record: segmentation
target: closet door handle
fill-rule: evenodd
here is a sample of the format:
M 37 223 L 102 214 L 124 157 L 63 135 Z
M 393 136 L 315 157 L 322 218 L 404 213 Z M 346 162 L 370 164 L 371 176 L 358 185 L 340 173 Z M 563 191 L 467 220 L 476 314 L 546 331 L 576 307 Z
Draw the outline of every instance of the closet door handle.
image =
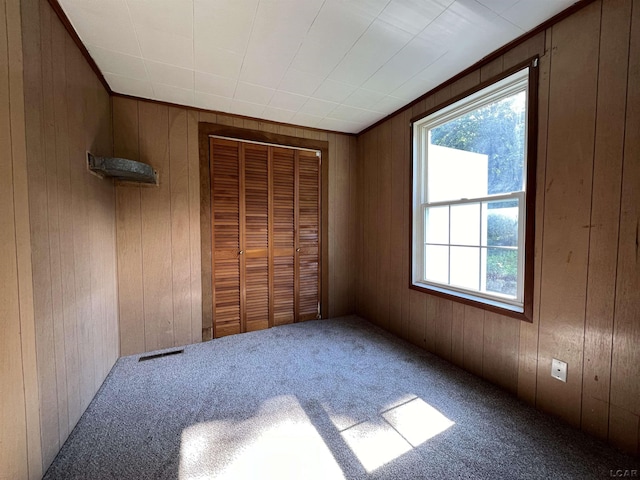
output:
M 238 253 L 239 255 L 243 255 L 244 253 L 243 249 L 242 251 L 241 249 Z
M 296 252 L 300 252 L 300 248 L 298 248 L 297 247 Z

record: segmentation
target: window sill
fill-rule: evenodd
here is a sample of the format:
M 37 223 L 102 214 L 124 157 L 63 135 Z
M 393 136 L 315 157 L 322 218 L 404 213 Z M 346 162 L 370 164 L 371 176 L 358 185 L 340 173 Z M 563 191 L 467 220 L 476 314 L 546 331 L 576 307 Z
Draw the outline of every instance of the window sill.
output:
M 416 284 L 410 283 L 409 288 L 413 290 L 440 297 L 456 302 L 475 307 L 481 309 L 527 322 L 532 324 L 532 308 L 530 304 L 525 303 L 524 308 L 501 302 L 497 300 L 491 300 L 469 294 L 454 291 L 425 284 Z

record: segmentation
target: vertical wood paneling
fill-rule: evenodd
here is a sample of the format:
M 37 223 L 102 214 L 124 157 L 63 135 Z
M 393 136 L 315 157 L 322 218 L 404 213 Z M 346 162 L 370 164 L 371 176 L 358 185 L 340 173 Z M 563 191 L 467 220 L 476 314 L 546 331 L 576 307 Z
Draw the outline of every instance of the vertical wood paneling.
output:
M 552 28 L 552 46 L 547 151 L 545 208 L 543 228 L 543 258 L 541 277 L 540 335 L 539 339 L 537 405 L 544 410 L 560 415 L 574 426 L 579 426 L 581 415 L 583 345 L 589 236 L 590 209 L 597 85 L 598 35 L 600 23 L 600 3 L 594 3 Z M 567 383 L 556 381 L 549 375 L 552 358 L 563 360 L 569 364 Z
M 465 309 L 465 305 L 456 302 L 452 302 L 451 335 L 451 362 L 463 368 L 464 362 L 464 329 Z
M 72 198 L 71 193 L 71 182 L 69 162 L 69 151 L 66 94 L 66 70 L 62 68 L 53 68 L 53 121 L 55 128 L 55 145 L 58 203 L 58 212 L 50 215 L 58 215 L 59 239 L 59 261 L 61 265 L 72 265 L 74 261 L 73 252 L 73 220 L 71 216 L 63 213 L 71 211 Z M 63 318 L 60 325 L 64 336 L 64 361 L 67 374 L 65 391 L 68 412 L 76 412 L 81 410 L 79 384 L 78 345 L 75 326 L 77 322 L 75 295 L 75 271 L 71 268 L 60 268 L 61 298 L 63 310 Z M 51 42 L 53 65 L 65 65 L 66 61 L 65 49 L 67 33 L 59 23 L 54 21 L 52 25 L 52 35 Z M 67 412 L 67 433 L 74 426 Z
M 20 329 L 24 394 L 24 405 L 13 404 L 20 409 L 15 411 L 9 408 L 2 411 L 19 422 L 26 415 L 26 451 L 29 479 L 40 479 L 43 474 L 38 377 L 37 368 L 33 281 L 30 233 L 26 134 L 21 15 L 21 3 L 14 0 L 8 0 L 2 3 L 6 13 L 6 35 L 8 50 L 8 77 L 10 108 L 9 112 L 11 128 L 11 150 L 13 181 L 13 203 L 18 276 L 18 294 L 20 314 Z M 21 431 L 7 430 L 12 439 L 3 445 L 21 448 Z M 11 454 L 11 458 L 8 464 L 20 471 L 24 471 L 22 462 Z M 9 151 L 9 144 L 5 144 L 4 153 Z M 23 452 L 13 451 L 20 457 Z M 12 400 L 20 399 L 20 393 Z M 2 380 L 6 378 L 3 371 Z M 11 369 L 15 375 L 17 370 Z M 13 338 L 8 336 L 9 342 Z
M 363 135 L 364 141 L 359 142 L 359 149 L 358 160 L 361 173 L 360 185 L 361 197 L 360 214 L 362 226 L 361 231 L 361 270 L 362 274 L 359 278 L 359 288 L 360 292 L 359 311 L 368 319 L 374 321 L 371 315 L 371 300 L 370 287 L 372 270 L 369 261 L 372 244 L 369 236 L 371 232 L 370 221 L 370 188 L 371 168 L 370 157 L 372 149 L 372 141 L 375 139 L 374 132 L 369 131 Z
M 89 250 L 90 298 L 91 320 L 88 328 L 93 350 L 91 356 L 93 363 L 93 383 L 90 387 L 89 404 L 109 371 L 103 371 L 106 363 L 105 340 L 107 336 L 105 304 L 107 290 L 112 285 L 109 281 L 109 267 L 104 261 L 104 254 L 107 249 L 104 243 L 108 236 L 104 233 L 104 225 L 113 222 L 113 184 L 109 181 L 105 181 L 84 171 L 88 174 L 85 181 L 88 222 L 89 245 L 94 246 Z M 95 91 L 91 90 L 93 77 L 90 68 L 80 53 L 76 51 L 73 56 L 77 55 L 82 88 L 87 93 L 83 110 L 84 127 L 81 139 L 84 151 L 105 152 L 111 155 L 111 145 L 103 145 L 103 139 L 99 127 L 101 115 L 90 112 L 99 112 L 99 102 Z M 109 198 L 103 198 L 103 189 L 105 184 L 109 185 Z M 84 160 L 77 165 L 85 167 L 86 158 L 78 157 Z M 110 137 L 111 135 L 108 123 L 105 129 Z M 106 109 L 111 108 L 108 103 Z
M 498 57 L 489 63 L 485 65 L 480 68 L 480 81 L 483 82 L 489 80 L 503 72 L 503 56 Z
M 483 377 L 513 393 L 517 393 L 518 359 L 519 335 L 520 323 L 510 318 L 490 312 L 485 312 L 483 331 L 483 354 L 482 365 Z
M 89 175 L 84 164 L 87 147 L 84 136 L 85 115 L 83 102 L 67 102 L 69 132 L 70 177 L 72 198 L 71 205 L 73 224 L 73 234 L 76 298 L 77 319 L 75 327 L 78 345 L 78 353 L 79 375 L 80 411 L 74 413 L 77 417 L 71 421 L 75 424 L 92 399 L 94 393 L 93 386 L 96 382 L 95 371 L 95 341 L 92 335 L 91 280 L 91 251 L 84 246 L 90 245 L 90 204 L 87 200 L 90 195 L 88 185 Z M 66 96 L 71 99 L 75 93 L 83 88 L 82 79 L 82 58 L 68 35 L 65 39 L 66 50 L 67 87 Z
M 375 180 L 374 176 L 376 168 L 377 128 L 365 134 L 363 156 L 360 160 L 364 173 L 363 186 L 364 201 L 363 206 L 363 265 L 361 281 L 363 282 L 363 292 L 364 308 L 363 313 L 374 322 L 378 322 L 375 310 L 375 284 L 376 280 L 375 233 L 375 206 L 374 202 L 376 197 Z
M 458 80 L 450 86 L 449 97 L 451 98 L 456 96 L 476 86 L 480 83 L 481 74 L 480 70 L 475 70 L 462 78 Z
M 403 155 L 401 161 L 401 167 L 403 182 L 403 206 L 401 212 L 393 210 L 391 214 L 402 216 L 402 230 L 403 234 L 402 243 L 402 315 L 401 337 L 407 339 L 410 321 L 410 292 L 408 288 L 411 274 L 409 260 L 409 241 L 411 229 L 410 220 L 411 188 L 411 152 L 412 146 L 410 141 L 411 137 L 410 119 L 412 114 L 411 110 L 406 110 L 402 116 L 402 129 Z
M 336 173 L 332 190 L 331 174 L 329 182 L 329 201 L 333 203 L 333 214 L 330 207 L 329 218 L 334 220 L 333 236 L 329 232 L 329 239 L 333 241 L 333 247 L 330 251 L 333 255 L 334 263 L 330 264 L 332 296 L 330 304 L 333 311 L 333 317 L 345 315 L 352 312 L 351 307 L 350 295 L 351 261 L 349 257 L 350 245 L 350 211 L 349 206 L 351 202 L 350 195 L 350 164 L 348 160 L 350 156 L 350 138 L 342 135 L 333 135 L 336 146 L 334 154 L 330 156 L 330 171 L 333 164 Z
M 44 157 L 47 199 L 50 261 L 50 282 L 52 294 L 52 315 L 54 339 L 54 348 L 58 409 L 58 429 L 61 445 L 70 433 L 69 419 L 66 360 L 65 358 L 66 342 L 64 327 L 64 320 L 62 286 L 61 243 L 58 195 L 58 179 L 56 151 L 56 139 L 54 103 L 55 95 L 53 81 L 52 25 L 51 12 L 47 4 L 41 4 L 42 57 L 43 109 Z
M 464 343 L 463 350 L 463 367 L 470 372 L 482 377 L 483 368 L 484 344 L 484 325 L 485 311 L 471 306 L 464 306 L 464 316 L 463 339 Z
M 129 355 L 146 351 L 145 346 L 145 334 L 142 255 L 141 187 L 133 185 L 116 186 L 116 209 L 118 264 L 119 315 L 120 323 L 120 355 Z M 129 99 L 113 98 L 114 154 L 119 157 L 139 160 L 138 127 L 138 103 Z
M 425 340 L 425 346 L 428 351 L 435 353 L 436 349 L 436 335 L 437 307 L 439 299 L 431 295 L 424 295 L 426 304 L 426 314 L 424 330 Z
M 56 373 L 51 283 L 46 178 L 43 160 L 45 156 L 43 122 L 43 89 L 40 12 L 38 2 L 32 1 L 22 3 L 22 15 L 25 89 L 25 123 L 31 127 L 26 130 L 28 176 L 34 298 L 34 307 L 40 400 L 40 415 L 43 457 L 43 467 L 52 461 L 60 446 Z M 40 360 L 47 358 L 46 363 Z
M 349 244 L 347 250 L 347 262 L 349 266 L 348 273 L 348 283 L 349 293 L 347 306 L 347 310 L 352 313 L 356 312 L 357 298 L 357 284 L 356 277 L 360 269 L 359 257 L 356 253 L 360 250 L 358 241 L 360 229 L 360 216 L 358 210 L 358 179 L 359 175 L 357 159 L 357 139 L 353 136 L 347 139 L 349 146 L 348 157 L 340 160 L 348 162 L 349 166 L 349 218 L 348 222 L 349 228 Z
M 428 108 L 426 105 L 426 100 L 424 99 L 412 106 L 411 111 L 410 118 L 417 116 L 425 112 Z
M 520 398 L 566 420 L 631 452 L 638 451 L 640 359 L 636 345 L 640 339 L 638 293 L 639 289 L 637 241 L 640 221 L 638 190 L 640 175 L 638 171 L 639 91 L 640 11 L 632 0 L 594 1 L 554 26 L 523 42 L 451 85 L 440 90 L 358 138 L 359 193 L 361 270 L 358 279 L 358 312 L 378 324 L 379 300 L 370 295 L 370 285 L 382 277 L 371 266 L 371 259 L 386 253 L 379 240 L 381 223 L 373 214 L 381 214 L 380 189 L 386 182 L 370 169 L 380 172 L 382 164 L 372 164 L 371 158 L 385 159 L 381 134 L 389 124 L 396 137 L 400 122 L 424 112 L 481 81 L 485 81 L 538 54 L 539 60 L 536 216 L 533 307 L 533 323 L 526 323 L 453 302 L 449 307 L 437 298 L 408 289 L 408 268 L 404 267 L 402 280 L 396 279 L 394 247 L 398 237 L 396 218 L 403 215 L 402 240 L 408 266 L 411 144 L 406 130 L 403 148 L 392 147 L 391 198 L 390 250 L 390 331 L 399 334 L 393 319 L 399 308 L 410 340 L 517 394 Z M 550 378 L 550 364 L 553 357 L 569 362 L 568 383 L 562 383 Z M 404 165 L 404 205 L 397 203 L 396 165 Z M 385 258 L 377 258 L 377 265 L 385 265 Z M 402 300 L 396 305 L 397 291 Z
M 376 256 L 377 272 L 375 296 L 376 300 L 376 310 L 378 314 L 378 323 L 382 328 L 389 329 L 390 287 L 391 280 L 390 275 L 391 224 L 392 164 L 392 127 L 391 122 L 386 122 L 379 127 L 377 153 L 378 151 L 378 162 L 376 170 L 378 174 L 376 186 L 377 194 L 377 206 L 375 214 L 377 235 L 375 235 L 378 242 Z
M 199 121 L 199 122 L 216 123 L 218 122 L 218 116 L 215 112 L 198 111 L 197 113 Z
M 326 317 L 326 312 L 330 311 L 332 299 L 329 294 L 330 273 L 329 258 L 329 246 L 328 231 L 329 215 L 322 215 L 322 212 L 328 212 L 329 199 L 328 178 L 328 161 L 321 162 L 318 171 L 320 184 L 319 187 L 319 195 L 318 199 L 320 216 L 319 220 L 320 228 L 320 233 L 319 256 L 320 268 L 319 273 L 321 278 L 319 280 L 321 286 L 319 299 L 321 306 L 321 310 L 320 315 Z M 328 140 L 328 134 L 321 132 L 321 136 Z M 297 129 L 298 135 L 302 136 L 299 129 Z
M 448 85 L 441 88 L 433 94 L 432 98 L 433 106 L 437 106 L 447 101 L 454 96 L 451 93 L 451 87 L 452 86 Z M 426 104 L 426 108 L 429 108 L 428 104 L 431 103 L 427 100 Z
M 16 213 L 14 203 L 14 183 L 13 172 L 14 164 L 23 159 L 14 159 L 12 153 L 12 101 L 9 78 L 10 73 L 9 48 L 14 46 L 9 45 L 7 31 L 6 4 L 4 0 L 0 4 L 0 143 L 3 147 L 0 151 L 0 243 L 3 247 L 0 251 L 0 325 L 2 332 L 0 339 L 0 378 L 2 382 L 0 420 L 0 478 L 28 478 L 27 419 L 25 413 L 25 400 L 23 366 L 23 359 L 21 349 L 21 317 L 19 297 L 19 273 L 17 256 L 16 227 Z M 14 141 L 21 142 L 18 136 Z
M 436 354 L 447 360 L 451 360 L 452 340 L 452 326 L 453 320 L 452 301 L 443 298 L 435 297 L 431 297 L 435 304 L 434 331 L 433 330 L 434 350 Z
M 336 218 L 338 202 L 335 193 L 337 189 L 337 180 L 338 174 L 337 169 L 337 165 L 330 161 L 329 166 L 328 189 L 329 187 L 329 222 L 328 226 L 329 230 L 328 234 L 330 243 L 329 248 L 329 263 L 332 267 L 336 265 L 338 253 L 335 247 L 337 243 L 335 236 L 337 219 Z M 329 288 L 330 288 L 329 295 L 334 299 L 337 291 L 336 285 L 337 273 L 335 268 L 331 268 Z M 333 158 L 337 152 L 336 135 L 332 133 L 328 135 L 331 140 L 329 147 L 329 158 Z M 330 311 L 328 313 L 329 317 L 335 316 L 337 304 L 333 303 L 330 307 Z
M 141 102 L 139 106 L 139 130 L 140 160 L 151 165 L 160 173 L 160 186 L 156 188 L 141 188 L 142 254 L 144 278 L 143 284 L 145 331 L 145 346 L 148 351 L 174 346 L 174 333 L 171 231 L 171 176 L 169 160 L 168 115 L 168 107 L 156 104 Z
M 212 230 L 210 214 L 211 210 L 210 192 L 211 192 L 210 176 L 199 171 L 200 185 L 200 211 L 201 223 L 200 227 L 201 263 L 201 290 L 200 294 L 202 298 L 202 340 L 210 340 L 213 336 L 213 307 L 211 299 L 212 291 L 212 263 L 211 248 L 204 247 L 211 244 L 211 234 Z M 217 123 L 217 115 L 210 112 L 198 112 L 198 117 L 200 122 Z M 198 142 L 198 159 L 200 155 L 199 149 L 203 147 Z
M 629 53 L 629 29 L 632 4 L 627 0 L 603 2 L 601 28 L 596 127 L 591 218 L 589 224 L 584 226 L 590 230 L 585 330 L 582 405 L 582 425 L 583 429 L 604 439 L 608 437 L 608 404 L 609 400 L 612 345 L 611 339 L 613 328 L 618 248 L 618 227 L 620 219 L 620 195 L 624 141 L 625 108 L 627 88 L 627 76 Z
M 186 345 L 192 343 L 192 324 L 191 277 L 189 185 L 188 138 L 187 111 L 183 109 L 169 108 L 169 158 L 170 180 L 171 230 L 171 270 L 173 301 L 173 311 L 174 339 L 171 345 Z
M 538 125 L 536 186 L 537 184 L 536 198 L 534 270 L 533 315 L 532 324 L 522 324 L 520 330 L 518 389 L 518 397 L 535 406 L 536 399 L 539 327 L 542 256 L 542 244 L 544 225 L 544 202 L 546 190 L 546 162 L 549 100 L 549 89 L 551 57 L 551 32 L 545 38 L 544 50 L 540 52 L 538 75 Z
M 541 32 L 528 39 L 524 42 L 511 49 L 503 55 L 503 70 L 507 70 L 531 58 L 544 52 L 545 46 L 545 32 Z
M 638 453 L 640 442 L 638 437 L 640 408 L 640 352 L 638 348 L 640 332 L 640 232 L 640 140 L 637 133 L 640 129 L 640 7 L 633 1 L 631 21 L 631 33 L 630 37 L 624 153 L 620 216 L 620 225 L 615 307 L 610 403 L 611 403 L 611 420 L 610 440 L 629 451 Z
M 96 392 L 118 355 L 117 332 L 118 326 L 115 254 L 115 203 L 113 183 L 89 174 L 86 168 L 86 151 L 101 155 L 112 155 L 111 107 L 109 97 L 47 2 L 32 1 L 18 2 L 5 3 L 13 18 L 9 38 L 23 50 L 24 70 L 17 57 L 8 63 L 17 69 L 10 77 L 16 97 L 11 103 L 25 114 L 14 126 L 16 152 L 26 161 L 14 168 L 16 236 L 20 241 L 18 252 L 21 309 L 27 317 L 33 307 L 33 327 L 29 323 L 21 324 L 25 399 L 30 478 L 39 478 L 55 456 Z M 30 356 L 30 339 L 35 339 L 37 358 Z M 31 385 L 30 371 L 37 372 L 38 387 Z M 27 224 L 30 232 L 21 230 Z
M 368 224 L 370 229 L 367 234 L 368 254 L 366 261 L 369 273 L 367 277 L 368 283 L 368 296 L 370 308 L 370 315 L 373 321 L 380 326 L 380 312 L 377 308 L 378 304 L 376 295 L 379 275 L 378 263 L 380 238 L 378 228 L 377 230 L 379 201 L 378 190 L 379 162 L 378 137 L 381 129 L 377 128 L 372 131 L 373 142 L 367 156 L 366 165 L 368 176 L 368 185 L 367 210 Z
M 610 404 L 609 421 L 609 438 L 610 442 L 619 448 L 632 453 L 638 454 L 638 434 L 640 430 L 640 424 L 639 417 L 627 409 L 619 407 L 613 403 Z
M 357 203 L 356 207 L 358 220 L 356 230 L 356 246 L 360 247 L 355 250 L 357 270 L 358 274 L 354 275 L 355 283 L 355 293 L 356 297 L 355 304 L 355 310 L 359 315 L 366 316 L 365 308 L 367 303 L 365 299 L 365 283 L 366 279 L 364 278 L 365 258 L 364 252 L 365 248 L 365 222 L 366 218 L 365 213 L 365 170 L 364 153 L 365 135 L 358 138 L 356 147 L 357 151 L 356 159 L 357 167 L 356 189 L 357 191 Z
M 427 296 L 413 290 L 409 291 L 409 301 L 410 299 L 409 311 L 408 340 L 414 344 L 423 348 L 426 346 L 425 329 L 425 325 L 427 314 Z
M 188 182 L 189 196 L 190 263 L 191 327 L 191 342 L 196 343 L 202 341 L 202 311 L 203 307 L 202 296 L 201 257 L 200 238 L 201 234 L 200 223 L 200 185 L 198 139 L 198 113 L 190 110 L 187 113 L 187 132 L 188 166 L 189 177 Z
M 406 285 L 403 280 L 403 271 L 406 262 L 403 255 L 406 238 L 404 234 L 403 215 L 398 213 L 392 215 L 392 212 L 402 212 L 405 206 L 404 189 L 404 144 L 405 138 L 403 134 L 406 127 L 403 115 L 396 115 L 390 123 L 391 136 L 390 165 L 390 191 L 391 197 L 389 201 L 390 227 L 390 234 L 388 280 L 387 284 L 389 300 L 389 330 L 394 334 L 402 337 L 402 293 Z

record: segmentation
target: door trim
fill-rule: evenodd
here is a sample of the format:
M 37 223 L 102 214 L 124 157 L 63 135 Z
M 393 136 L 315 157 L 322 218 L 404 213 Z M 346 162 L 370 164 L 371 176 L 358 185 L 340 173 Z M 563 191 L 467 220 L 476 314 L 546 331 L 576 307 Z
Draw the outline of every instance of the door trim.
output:
M 320 315 L 325 318 L 325 312 L 329 311 L 328 284 L 329 279 L 328 264 L 328 187 L 329 145 L 327 141 L 311 139 L 235 127 L 213 123 L 199 122 L 200 211 L 201 235 L 202 325 L 202 341 L 213 339 L 212 251 L 211 224 L 211 178 L 209 142 L 209 136 L 225 137 L 231 140 L 247 141 L 308 150 L 319 150 L 321 154 L 321 220 L 320 225 L 321 281 L 320 288 L 321 292 Z

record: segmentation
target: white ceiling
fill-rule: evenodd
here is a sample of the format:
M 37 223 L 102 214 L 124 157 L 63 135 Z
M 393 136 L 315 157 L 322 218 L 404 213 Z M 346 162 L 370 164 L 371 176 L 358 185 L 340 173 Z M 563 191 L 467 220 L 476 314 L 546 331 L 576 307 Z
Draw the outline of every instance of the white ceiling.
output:
M 488 54 L 571 5 L 576 0 L 60 0 L 60 4 L 114 92 L 145 98 L 305 126 L 353 133 L 358 132 L 468 67 Z

